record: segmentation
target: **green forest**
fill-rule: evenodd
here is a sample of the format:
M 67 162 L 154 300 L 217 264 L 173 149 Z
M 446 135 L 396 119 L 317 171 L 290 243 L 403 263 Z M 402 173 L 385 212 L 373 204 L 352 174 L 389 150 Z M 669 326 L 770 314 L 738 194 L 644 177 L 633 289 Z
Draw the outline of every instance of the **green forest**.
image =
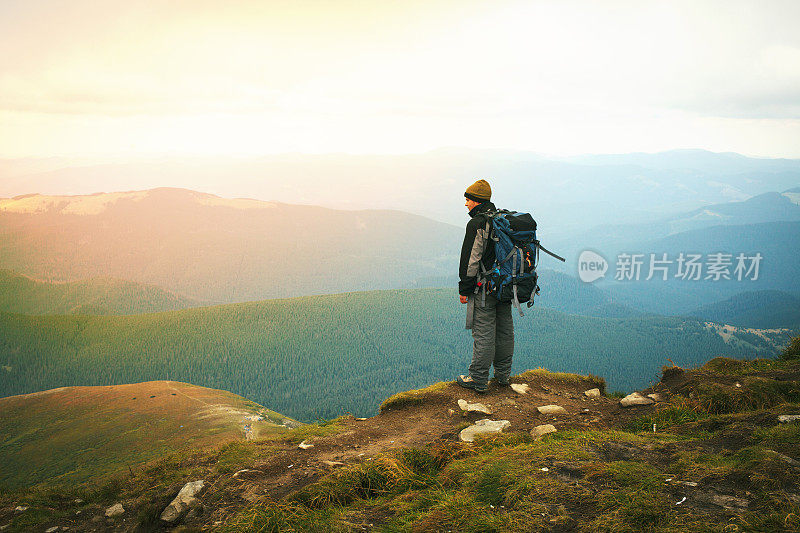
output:
M 107 385 L 166 379 L 228 390 L 295 419 L 307 421 L 349 413 L 360 416 L 375 414 L 381 400 L 394 393 L 453 378 L 466 371 L 471 355 L 471 336 L 464 328 L 465 306 L 460 305 L 452 288 L 350 293 L 256 302 L 129 316 L 33 316 L 0 312 L 0 397 L 72 385 Z M 751 358 L 775 355 L 775 347 L 754 333 L 729 344 L 701 321 L 692 318 L 645 316 L 626 318 L 602 318 L 563 314 L 553 310 L 533 307 L 523 317 L 515 316 L 516 330 L 514 373 L 537 367 L 583 374 L 594 374 L 606 378 L 610 390 L 632 390 L 657 380 L 668 359 L 681 366 L 696 366 L 716 356 Z M 779 344 L 786 344 L 795 330 L 772 335 Z
M 37 280 L 9 270 L 0 269 L 0 310 L 4 311 L 27 314 L 84 314 L 95 315 L 118 314 L 131 314 L 155 312 L 199 306 L 200 302 L 175 294 L 155 286 L 117 279 L 99 278 L 67 282 L 53 282 Z

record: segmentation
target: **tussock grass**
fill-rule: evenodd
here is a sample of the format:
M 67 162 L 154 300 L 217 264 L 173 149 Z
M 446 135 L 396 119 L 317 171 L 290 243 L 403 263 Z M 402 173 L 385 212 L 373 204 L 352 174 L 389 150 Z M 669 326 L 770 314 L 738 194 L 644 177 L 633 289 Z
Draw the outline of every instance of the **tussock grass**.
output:
M 340 433 L 345 430 L 342 421 L 344 417 L 341 417 L 330 420 L 322 420 L 314 423 L 306 424 L 300 427 L 290 430 L 281 437 L 287 438 L 294 443 L 299 443 L 313 437 L 323 437 L 335 435 Z
M 746 360 L 734 359 L 726 357 L 716 357 L 705 364 L 702 369 L 727 375 L 742 376 L 750 374 L 788 367 L 785 362 L 774 359 L 765 359 L 761 358 L 750 360 Z
M 669 429 L 674 426 L 694 422 L 703 419 L 708 418 L 710 415 L 702 409 L 698 403 L 680 396 L 675 396 L 667 403 L 658 404 L 655 411 L 651 414 L 643 416 L 633 420 L 627 424 L 626 429 L 633 431 L 652 431 L 654 423 L 657 430 Z
M 605 394 L 606 382 L 604 378 L 593 375 L 582 375 L 571 373 L 557 372 L 553 372 L 542 367 L 525 371 L 517 376 L 524 379 L 537 378 L 568 383 L 576 383 L 586 382 L 600 389 L 601 394 Z
M 224 525 L 222 531 L 227 533 L 242 532 L 275 533 L 299 531 L 309 531 L 324 533 L 332 533 L 349 532 L 353 530 L 350 524 L 344 521 L 342 509 L 338 508 L 331 508 L 320 510 L 311 510 L 295 502 L 283 502 L 267 501 L 244 509 Z
M 422 404 L 427 401 L 445 398 L 441 391 L 449 385 L 455 382 L 438 382 L 428 387 L 420 389 L 415 389 L 398 393 L 386 399 L 379 407 L 379 412 L 382 413 L 390 409 Z
M 733 389 L 715 384 L 699 383 L 694 390 L 697 402 L 704 411 L 714 414 L 722 414 L 765 409 L 784 403 L 795 403 L 800 402 L 800 382 L 794 381 L 778 381 L 764 378 L 752 377 L 744 383 L 742 387 Z
M 403 449 L 379 455 L 359 464 L 344 467 L 316 483 L 306 487 L 295 494 L 294 500 L 314 509 L 326 508 L 332 505 L 347 505 L 357 499 L 368 499 L 423 488 L 435 487 L 440 485 L 437 474 L 443 465 L 453 457 L 452 450 L 442 448 L 437 451 L 414 449 Z

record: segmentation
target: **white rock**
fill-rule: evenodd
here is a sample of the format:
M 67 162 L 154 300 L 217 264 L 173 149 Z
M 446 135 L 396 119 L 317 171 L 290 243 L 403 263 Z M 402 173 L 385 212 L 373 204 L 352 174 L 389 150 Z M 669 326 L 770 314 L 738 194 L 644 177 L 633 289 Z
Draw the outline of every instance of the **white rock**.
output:
M 560 406 L 551 404 L 551 405 L 540 406 L 536 409 L 542 414 L 567 414 L 567 410 Z
M 601 396 L 601 394 L 599 388 L 595 388 L 584 391 L 584 395 L 589 398 L 597 398 Z
M 800 420 L 800 415 L 796 414 L 793 414 L 789 415 L 779 415 L 777 420 L 781 423 L 786 423 L 795 421 Z
M 646 397 L 651 399 L 655 402 L 660 402 L 664 401 L 664 398 L 662 394 L 658 393 L 652 393 L 647 395 L 648 396 Z
M 479 412 L 490 415 L 492 414 L 492 410 L 483 404 L 479 403 L 470 403 L 463 399 L 459 399 L 457 403 L 462 411 L 469 412 Z
M 112 506 L 108 507 L 105 511 L 105 516 L 110 518 L 116 516 L 123 514 L 126 511 L 121 503 L 117 503 Z
M 54 526 L 45 530 L 45 533 L 53 533 L 59 530 L 59 526 Z
M 648 398 L 642 395 L 638 392 L 634 392 L 621 399 L 619 403 L 623 407 L 627 407 L 639 405 L 647 405 L 655 403 L 652 398 Z
M 528 384 L 524 384 L 512 383 L 510 386 L 513 390 L 519 394 L 525 395 L 530 389 L 530 388 Z
M 540 439 L 544 435 L 550 433 L 556 432 L 557 430 L 554 425 L 548 424 L 543 425 L 539 425 L 533 428 L 530 433 L 535 439 Z
M 21 513 L 25 511 L 30 507 L 27 506 L 19 506 L 15 507 L 15 512 L 17 513 Z
M 314 446 L 313 444 L 308 443 L 304 440 L 297 446 L 300 448 L 304 450 L 310 448 Z
M 500 433 L 504 429 L 510 426 L 510 422 L 507 420 L 501 420 L 495 421 L 488 419 L 483 419 L 478 421 L 474 424 L 464 429 L 460 433 L 460 439 L 465 442 L 473 442 L 475 435 L 482 434 Z
M 177 521 L 189 508 L 193 507 L 200 502 L 195 496 L 200 493 L 204 487 L 204 480 L 197 480 L 199 481 L 189 482 L 180 490 L 178 494 L 162 513 L 160 519 L 166 522 L 173 523 Z

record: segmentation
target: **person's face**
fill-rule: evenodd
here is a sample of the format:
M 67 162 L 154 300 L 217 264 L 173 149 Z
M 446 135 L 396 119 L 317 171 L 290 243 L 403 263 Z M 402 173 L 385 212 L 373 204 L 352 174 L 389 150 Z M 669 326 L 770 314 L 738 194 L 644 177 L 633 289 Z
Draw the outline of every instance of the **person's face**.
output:
M 470 211 L 480 203 L 475 201 L 474 201 L 468 198 L 466 198 L 465 205 L 467 207 L 468 211 Z

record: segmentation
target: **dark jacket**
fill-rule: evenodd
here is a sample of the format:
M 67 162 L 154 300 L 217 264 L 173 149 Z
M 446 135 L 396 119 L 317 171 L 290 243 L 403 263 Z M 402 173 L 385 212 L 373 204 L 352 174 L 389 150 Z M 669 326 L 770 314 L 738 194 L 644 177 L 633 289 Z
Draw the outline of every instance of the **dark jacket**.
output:
M 481 271 L 479 261 L 487 271 L 491 268 L 495 260 L 494 246 L 489 240 L 489 219 L 484 215 L 488 211 L 497 211 L 495 206 L 492 202 L 488 201 L 475 206 L 469 213 L 471 218 L 467 224 L 465 237 L 462 246 L 459 269 L 459 294 L 465 296 L 474 295 L 478 277 Z

